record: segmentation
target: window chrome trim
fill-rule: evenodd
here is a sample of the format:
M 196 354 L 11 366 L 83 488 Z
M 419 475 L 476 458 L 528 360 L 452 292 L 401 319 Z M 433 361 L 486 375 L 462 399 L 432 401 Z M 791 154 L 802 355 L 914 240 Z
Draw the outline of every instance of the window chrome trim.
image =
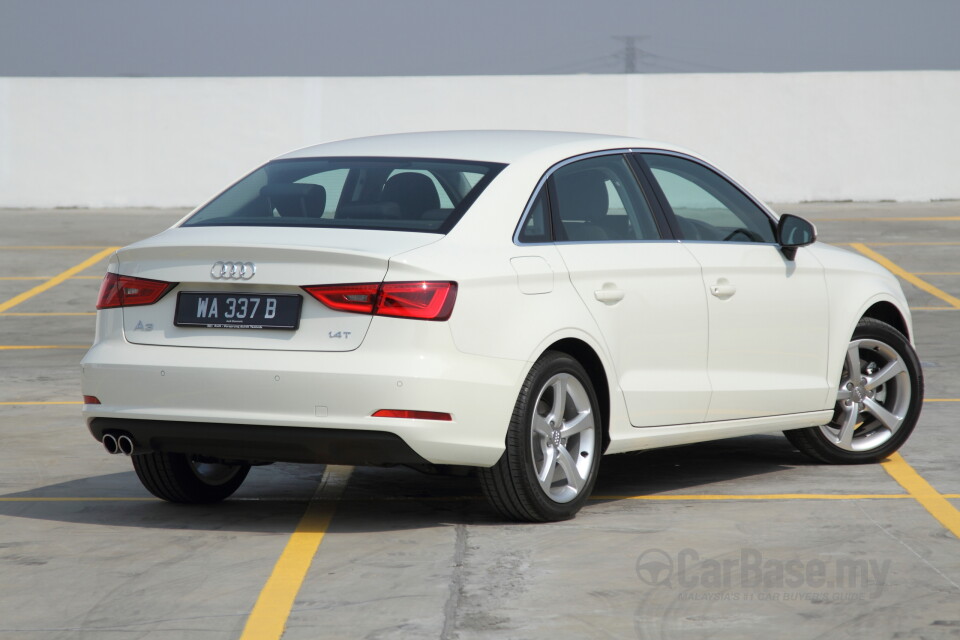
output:
M 524 208 L 523 213 L 513 235 L 513 243 L 517 246 L 538 246 L 560 244 L 593 244 L 675 242 L 717 243 L 717 241 L 662 238 L 655 240 L 620 240 L 559 242 L 555 239 L 549 242 L 520 242 L 519 237 L 522 228 L 530 214 L 533 205 L 548 179 L 558 170 L 572 163 L 592 158 L 611 155 L 642 154 L 647 153 L 672 156 L 696 163 L 712 171 L 729 183 L 770 218 L 775 228 L 779 219 L 778 215 L 764 203 L 756 198 L 738 182 L 716 167 L 700 158 L 681 152 L 650 147 L 622 148 L 591 152 L 567 158 L 556 163 L 547 169 L 536 185 Z M 779 246 L 778 242 L 747 242 L 727 241 L 728 244 L 748 244 L 762 246 Z
M 513 243 L 517 246 L 523 246 L 550 245 L 559 244 L 555 239 L 549 242 L 520 242 L 519 237 L 520 233 L 540 192 L 544 188 L 545 184 L 552 174 L 563 167 L 576 162 L 592 158 L 613 155 L 622 155 L 633 153 L 632 149 L 623 148 L 590 152 L 564 159 L 550 166 L 541 177 L 527 202 L 513 236 Z M 608 243 L 612 241 L 583 241 L 569 242 L 565 241 L 561 244 L 595 244 L 599 242 Z M 626 242 L 652 242 L 645 240 L 623 241 Z
M 771 219 L 775 227 L 779 219 L 779 215 L 777 214 L 764 203 L 760 201 L 748 190 L 739 183 L 724 172 L 708 162 L 694 156 L 684 153 L 675 151 L 649 148 L 631 150 L 635 153 L 649 153 L 676 157 L 693 162 L 702 166 L 712 171 L 732 185 L 744 196 L 756 205 Z M 773 244 L 779 246 L 777 242 L 771 243 L 754 243 L 742 242 L 738 244 Z M 697 242 L 717 242 L 715 241 L 705 240 L 707 241 L 694 241 Z

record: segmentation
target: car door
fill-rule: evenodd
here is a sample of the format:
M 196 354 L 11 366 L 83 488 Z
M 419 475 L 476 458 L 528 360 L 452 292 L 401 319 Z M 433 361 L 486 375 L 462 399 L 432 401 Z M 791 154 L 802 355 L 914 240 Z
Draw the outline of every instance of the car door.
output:
M 549 200 L 556 245 L 569 273 L 570 280 L 598 326 L 614 364 L 632 425 L 641 426 L 702 422 L 709 404 L 710 386 L 706 373 L 707 355 L 707 313 L 699 263 L 675 240 L 663 240 L 654 214 L 640 188 L 631 162 L 621 153 L 588 157 L 562 166 L 553 172 L 532 211 L 545 211 L 544 202 Z M 530 215 L 519 236 L 521 243 L 527 233 L 533 238 L 547 226 Z
M 706 419 L 714 421 L 793 413 L 823 409 L 828 390 L 827 379 L 828 315 L 826 286 L 822 266 L 810 252 L 800 249 L 793 260 L 786 258 L 776 242 L 774 219 L 734 184 L 704 164 L 675 154 L 640 154 L 655 190 L 684 246 L 701 265 L 709 315 L 709 347 L 708 372 L 713 391 Z

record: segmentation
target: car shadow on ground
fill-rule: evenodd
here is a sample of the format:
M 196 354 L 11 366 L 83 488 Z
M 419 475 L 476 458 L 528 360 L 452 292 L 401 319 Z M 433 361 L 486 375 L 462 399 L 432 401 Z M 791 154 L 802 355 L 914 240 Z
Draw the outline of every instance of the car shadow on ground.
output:
M 212 505 L 176 505 L 157 500 L 141 489 L 133 471 L 81 478 L 0 496 L 0 516 L 115 527 L 279 533 L 290 533 L 301 519 L 324 470 L 320 465 L 278 464 L 254 468 L 243 487 L 230 500 Z M 749 493 L 773 474 L 788 484 L 790 471 L 812 464 L 779 435 L 761 435 L 604 457 L 594 496 L 581 513 L 589 513 L 593 505 L 621 501 L 633 496 L 666 493 Z M 346 491 L 336 505 L 336 515 L 330 530 L 341 533 L 408 530 L 461 524 L 498 526 L 508 524 L 486 504 L 475 477 L 426 474 L 403 467 L 381 468 L 359 467 L 352 470 Z M 793 491 L 804 491 L 799 479 Z
M 604 458 L 594 495 L 631 496 L 690 490 L 694 493 L 711 493 L 709 486 L 757 476 L 764 476 L 814 464 L 809 458 L 798 452 L 781 433 L 741 437 L 667 448 L 655 449 L 614 455 Z M 740 486 L 736 488 L 725 487 L 720 493 L 764 493 Z M 796 487 L 796 492 L 803 492 L 803 487 Z

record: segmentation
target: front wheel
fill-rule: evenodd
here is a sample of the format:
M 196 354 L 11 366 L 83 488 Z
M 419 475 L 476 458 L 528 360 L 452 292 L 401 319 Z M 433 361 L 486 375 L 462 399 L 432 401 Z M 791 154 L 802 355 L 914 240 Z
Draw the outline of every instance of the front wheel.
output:
M 177 503 L 210 503 L 222 501 L 234 493 L 243 482 L 249 471 L 251 465 L 243 463 L 230 464 L 188 454 L 153 452 L 131 456 L 134 469 L 144 487 L 154 495 L 166 501 Z
M 556 521 L 573 517 L 590 496 L 597 477 L 602 446 L 602 423 L 597 398 L 589 377 L 579 362 L 563 352 L 547 352 L 532 367 L 519 394 L 506 438 L 506 450 L 496 465 L 479 471 L 481 488 L 495 509 L 510 519 L 535 522 Z
M 920 415 L 923 398 L 923 377 L 919 359 L 906 337 L 890 325 L 871 318 L 863 318 L 858 325 L 846 352 L 833 418 L 827 425 L 786 431 L 787 439 L 802 452 L 820 461 L 831 463 L 863 463 L 880 461 L 899 449 L 912 432 Z

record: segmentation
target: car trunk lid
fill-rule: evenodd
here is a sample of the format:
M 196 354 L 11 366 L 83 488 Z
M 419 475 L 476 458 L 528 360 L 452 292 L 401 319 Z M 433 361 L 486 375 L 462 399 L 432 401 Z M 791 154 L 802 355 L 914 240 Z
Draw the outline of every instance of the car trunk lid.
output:
M 155 304 L 122 308 L 125 339 L 135 344 L 212 348 L 329 351 L 349 351 L 361 345 L 372 316 L 329 309 L 301 289 L 308 285 L 378 283 L 383 280 L 391 257 L 438 240 L 437 234 L 369 230 L 251 227 L 207 227 L 203 228 L 176 228 L 118 251 L 118 273 L 127 276 L 178 283 L 174 288 Z M 280 323 L 284 328 L 269 328 L 271 323 Z

